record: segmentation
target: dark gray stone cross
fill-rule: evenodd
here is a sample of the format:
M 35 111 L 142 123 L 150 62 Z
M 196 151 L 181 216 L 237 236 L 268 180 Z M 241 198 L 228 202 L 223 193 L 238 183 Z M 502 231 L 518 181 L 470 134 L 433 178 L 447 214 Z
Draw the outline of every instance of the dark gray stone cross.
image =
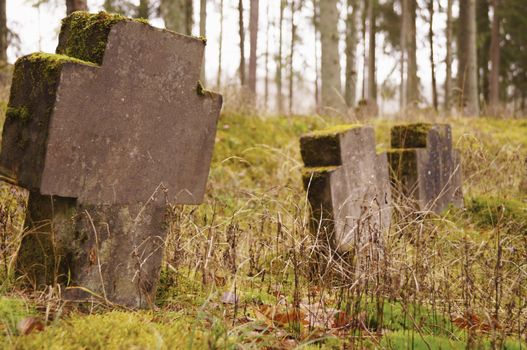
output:
M 34 54 L 19 59 L 16 64 L 6 122 L 4 127 L 0 165 L 16 175 L 19 185 L 30 190 L 27 226 L 31 229 L 23 241 L 17 267 L 37 287 L 48 283 L 57 278 L 64 283 L 69 280 L 68 298 L 83 299 L 94 296 L 130 306 L 145 306 L 153 301 L 164 247 L 165 231 L 163 219 L 166 201 L 176 204 L 197 204 L 202 201 L 208 176 L 217 123 L 222 104 L 221 96 L 204 90 L 198 82 L 205 44 L 202 40 L 154 28 L 144 23 L 114 15 L 75 12 L 63 21 L 56 55 Z
M 375 135 L 372 127 L 353 125 L 344 125 L 308 134 L 301 138 L 301 153 L 305 166 L 303 174 L 304 187 L 308 192 L 308 198 L 311 208 L 313 230 L 323 241 L 327 240 L 333 249 L 343 252 L 362 246 L 367 243 L 382 243 L 382 234 L 389 228 L 391 221 L 391 193 L 386 154 L 376 154 Z
M 453 148 L 452 141 L 452 133 L 450 125 L 444 124 L 437 124 L 420 123 L 416 124 L 394 126 L 391 131 L 391 143 L 392 149 L 387 153 L 390 165 L 390 173 L 394 189 L 400 205 L 407 204 L 415 209 L 424 212 L 430 211 L 440 213 L 451 205 L 458 207 L 463 207 L 462 176 L 459 151 Z M 404 199 L 411 199 L 410 204 Z

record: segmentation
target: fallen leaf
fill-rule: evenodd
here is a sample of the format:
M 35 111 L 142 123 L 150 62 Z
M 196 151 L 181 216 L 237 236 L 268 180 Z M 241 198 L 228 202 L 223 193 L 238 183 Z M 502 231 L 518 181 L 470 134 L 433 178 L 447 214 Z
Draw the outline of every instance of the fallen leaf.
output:
M 289 308 L 281 307 L 266 305 L 261 305 L 258 310 L 266 317 L 276 323 L 283 326 L 289 324 L 294 323 L 309 324 L 306 320 L 306 315 L 303 311 L 298 308 Z
M 18 322 L 17 327 L 18 330 L 21 335 L 27 335 L 33 332 L 38 332 L 43 331 L 45 327 L 42 321 L 39 319 L 35 317 L 28 317 L 23 319 Z
M 224 304 L 235 304 L 239 302 L 239 298 L 235 293 L 229 292 L 225 292 L 222 294 L 221 301 Z

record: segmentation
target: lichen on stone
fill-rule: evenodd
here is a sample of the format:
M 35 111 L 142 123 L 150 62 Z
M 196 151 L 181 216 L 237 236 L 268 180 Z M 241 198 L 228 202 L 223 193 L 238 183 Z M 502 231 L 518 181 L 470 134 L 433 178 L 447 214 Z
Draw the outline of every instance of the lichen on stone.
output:
M 71 14 L 63 20 L 57 49 L 57 53 L 77 58 L 86 61 L 101 65 L 103 60 L 109 35 L 113 26 L 121 22 L 131 21 L 148 25 L 148 21 L 141 19 L 132 19 L 116 14 L 109 14 L 105 12 L 100 12 L 95 14 L 79 11 Z
M 361 127 L 363 125 L 357 124 L 340 124 L 342 125 L 337 125 L 321 130 L 316 130 L 304 136 L 307 137 L 318 138 L 327 137 L 333 137 L 353 129 Z
M 435 126 L 429 123 L 416 123 L 414 124 L 410 124 L 394 126 L 391 131 L 391 144 L 393 148 L 423 148 L 427 146 L 427 140 L 429 131 Z
M 338 168 L 338 166 L 324 166 L 322 167 L 307 167 L 302 169 L 302 174 L 310 174 L 308 175 L 315 174 L 327 174 L 332 172 Z
M 27 107 L 25 106 L 21 106 L 19 107 L 7 107 L 6 113 L 6 117 L 8 118 L 12 118 L 22 120 L 20 121 L 25 121 L 29 120 L 29 111 Z
M 198 81 L 196 91 L 198 95 L 199 96 L 213 97 L 213 93 L 209 90 L 205 89 L 201 81 Z
M 61 70 L 64 64 L 71 63 L 94 65 L 94 64 L 70 57 L 62 55 L 43 53 L 35 53 L 19 58 L 16 62 L 12 81 L 10 101 L 7 108 L 6 116 L 10 119 L 17 119 L 23 121 L 29 121 L 33 112 L 33 100 L 35 96 L 50 96 L 55 94 Z

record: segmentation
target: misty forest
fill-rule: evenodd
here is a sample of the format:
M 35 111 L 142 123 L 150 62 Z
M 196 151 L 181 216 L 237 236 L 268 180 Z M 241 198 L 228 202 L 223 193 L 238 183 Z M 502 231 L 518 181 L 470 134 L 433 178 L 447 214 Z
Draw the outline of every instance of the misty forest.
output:
M 0 0 L 0 349 L 527 349 L 527 0 L 77 0 Z

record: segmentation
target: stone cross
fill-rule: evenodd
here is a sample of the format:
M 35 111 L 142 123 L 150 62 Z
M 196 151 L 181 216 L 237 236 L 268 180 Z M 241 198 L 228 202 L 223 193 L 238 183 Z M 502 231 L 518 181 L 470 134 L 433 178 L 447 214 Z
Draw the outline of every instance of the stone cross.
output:
M 388 153 L 392 182 L 397 194 L 414 201 L 418 210 L 440 213 L 450 205 L 457 207 L 463 207 L 462 177 L 459 152 L 452 147 L 452 134 L 450 125 L 442 124 L 432 124 L 420 123 L 418 124 L 402 125 L 393 127 L 391 131 L 391 143 L 392 149 Z
M 203 198 L 211 160 L 217 122 L 222 104 L 221 96 L 204 90 L 198 81 L 204 53 L 205 41 L 152 27 L 140 20 L 132 20 L 116 15 L 75 12 L 63 20 L 56 54 L 38 53 L 23 57 L 16 62 L 11 93 L 3 135 L 0 166 L 15 174 L 19 185 L 30 190 L 26 225 L 30 229 L 23 240 L 17 264 L 19 272 L 36 287 L 57 281 L 67 285 L 66 298 L 84 300 L 95 297 L 134 307 L 142 307 L 153 303 L 162 257 L 165 237 L 164 216 L 166 204 L 199 204 Z
M 368 241 L 382 241 L 382 232 L 389 227 L 391 220 L 391 194 L 386 154 L 376 154 L 375 135 L 372 127 L 351 125 L 343 125 L 305 135 L 301 139 L 301 153 L 305 166 L 303 173 L 304 186 L 308 193 L 308 199 L 310 203 L 314 232 L 328 238 L 333 249 L 342 252 L 348 251 L 358 244 L 363 244 Z

